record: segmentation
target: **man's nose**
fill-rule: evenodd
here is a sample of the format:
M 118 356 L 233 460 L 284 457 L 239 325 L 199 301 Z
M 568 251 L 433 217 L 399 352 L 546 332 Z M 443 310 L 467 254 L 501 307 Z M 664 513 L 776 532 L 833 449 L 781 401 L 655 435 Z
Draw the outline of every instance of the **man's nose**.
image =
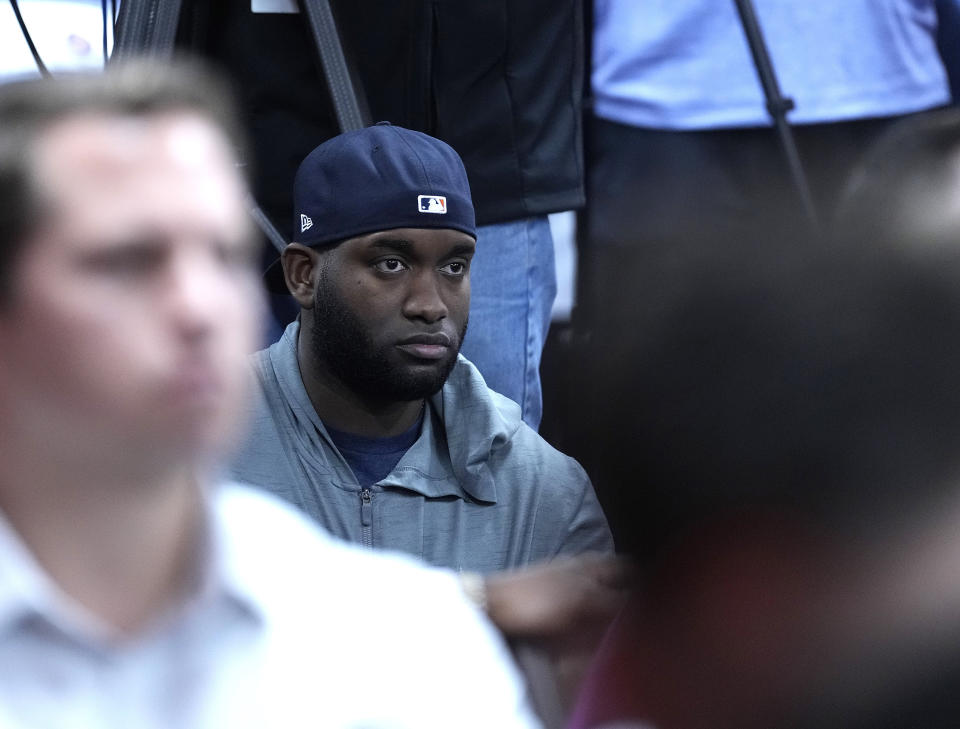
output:
M 189 338 L 201 338 L 207 336 L 215 325 L 218 300 L 216 272 L 212 270 L 211 263 L 198 257 L 185 257 L 173 263 L 170 279 L 169 301 L 173 320 L 179 331 Z
M 404 315 L 408 318 L 422 319 L 430 324 L 446 317 L 448 312 L 447 306 L 442 296 L 441 283 L 438 279 L 439 273 L 429 269 L 417 272 L 411 277 L 410 285 L 404 305 Z

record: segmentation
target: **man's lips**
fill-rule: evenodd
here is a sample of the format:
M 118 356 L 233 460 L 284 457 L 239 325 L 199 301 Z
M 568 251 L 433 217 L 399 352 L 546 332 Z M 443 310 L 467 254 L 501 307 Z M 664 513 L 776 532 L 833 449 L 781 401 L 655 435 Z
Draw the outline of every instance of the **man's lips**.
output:
M 441 332 L 430 334 L 417 334 L 403 340 L 397 344 L 398 348 L 411 355 L 421 359 L 438 360 L 447 356 L 451 343 L 451 338 L 446 334 Z

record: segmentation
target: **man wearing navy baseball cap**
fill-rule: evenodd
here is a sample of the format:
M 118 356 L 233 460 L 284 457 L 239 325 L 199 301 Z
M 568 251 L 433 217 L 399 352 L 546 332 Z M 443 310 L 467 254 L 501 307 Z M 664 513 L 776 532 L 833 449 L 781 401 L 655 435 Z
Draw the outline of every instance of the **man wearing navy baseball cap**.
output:
M 588 477 L 577 462 L 555 450 L 521 420 L 519 405 L 489 389 L 475 367 L 458 353 L 467 325 L 470 300 L 470 265 L 475 247 L 474 212 L 463 164 L 452 147 L 425 134 L 384 123 L 335 137 L 316 148 L 298 168 L 294 189 L 296 239 L 266 276 L 272 289 L 288 288 L 302 310 L 275 345 L 254 355 L 254 369 L 262 389 L 253 414 L 253 431 L 231 466 L 234 477 L 263 486 L 299 506 L 338 536 L 354 542 L 411 553 L 435 565 L 484 574 L 567 555 L 613 550 L 610 533 Z
M 423 399 L 438 391 L 455 364 L 467 323 L 469 304 L 469 267 L 476 241 L 474 214 L 466 173 L 454 149 L 424 134 L 384 123 L 342 135 L 315 149 L 301 164 L 294 182 L 295 228 L 299 236 L 267 274 L 269 289 L 282 294 L 289 290 L 301 306 L 301 326 L 305 334 L 297 349 L 305 389 L 327 426 L 349 433 L 365 433 L 377 438 L 394 436 L 418 423 Z M 357 409 L 354 397 L 333 397 L 327 390 L 335 382 L 334 392 L 342 396 L 344 387 L 369 404 Z M 358 284 L 338 291 L 337 280 L 345 275 L 356 279 Z

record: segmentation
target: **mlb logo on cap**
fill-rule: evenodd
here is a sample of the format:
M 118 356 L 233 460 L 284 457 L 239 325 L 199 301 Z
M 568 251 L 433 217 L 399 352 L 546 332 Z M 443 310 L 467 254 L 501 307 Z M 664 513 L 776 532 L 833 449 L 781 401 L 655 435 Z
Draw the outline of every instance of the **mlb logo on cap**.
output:
M 420 212 L 424 213 L 447 214 L 447 201 L 445 196 L 418 195 L 418 208 Z

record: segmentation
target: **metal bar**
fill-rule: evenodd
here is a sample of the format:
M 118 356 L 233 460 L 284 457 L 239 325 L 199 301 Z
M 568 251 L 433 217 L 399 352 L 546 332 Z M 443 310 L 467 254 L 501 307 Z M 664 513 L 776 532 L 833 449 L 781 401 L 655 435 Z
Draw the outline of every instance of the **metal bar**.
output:
M 369 125 L 358 100 L 358 96 L 351 77 L 331 8 L 328 0 L 299 0 L 300 9 L 308 19 L 313 37 L 320 57 L 322 70 L 331 95 L 338 124 L 342 132 L 364 128 Z
M 248 213 L 273 246 L 278 252 L 282 252 L 287 244 L 282 235 L 252 197 L 247 200 Z
M 783 97 L 753 5 L 751 0 L 734 0 L 737 8 L 753 59 L 767 102 L 767 109 L 774 123 L 787 162 L 791 177 L 801 199 L 802 205 L 812 227 L 816 230 L 818 226 L 818 215 L 792 130 L 786 118 L 787 112 L 795 108 L 792 99 Z
M 50 77 L 51 75 L 39 54 L 31 35 L 28 30 L 20 11 L 18 0 L 9 0 L 25 41 L 34 60 L 38 70 L 43 77 Z
M 181 8 L 181 0 L 125 0 L 120 4 L 114 36 L 114 48 L 111 57 L 111 62 L 135 56 L 147 55 L 164 59 L 172 57 Z

